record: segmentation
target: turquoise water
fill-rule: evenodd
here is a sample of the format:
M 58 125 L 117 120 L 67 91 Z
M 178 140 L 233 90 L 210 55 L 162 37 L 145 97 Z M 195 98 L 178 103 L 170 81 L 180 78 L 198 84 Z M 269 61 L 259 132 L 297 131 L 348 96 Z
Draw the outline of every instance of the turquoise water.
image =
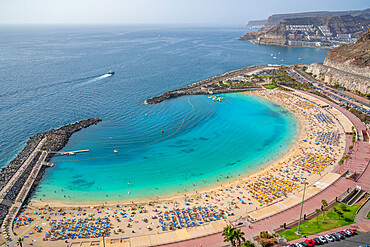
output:
M 113 123 L 105 122 L 74 135 L 64 150 L 90 149 L 90 152 L 71 157 L 55 157 L 56 166 L 48 170 L 34 198 L 70 202 L 78 202 L 105 201 L 134 200 L 172 194 L 185 193 L 190 190 L 196 190 L 226 181 L 226 177 L 234 178 L 259 168 L 287 148 L 296 135 L 297 127 L 295 118 L 284 108 L 263 99 L 243 94 L 227 94 L 221 103 L 215 102 L 203 95 L 177 98 L 152 106 L 146 106 L 151 113 L 130 113 L 125 119 L 130 122 L 130 128 L 123 130 Z M 179 130 L 169 138 L 133 152 L 125 153 L 171 134 L 181 126 Z M 113 152 L 114 148 L 119 152 L 116 156 Z
M 234 27 L 219 27 L 127 26 L 0 26 L 0 166 L 6 165 L 23 147 L 28 138 L 35 134 L 86 118 L 95 117 L 103 118 L 103 122 L 73 135 L 65 150 L 90 149 L 89 153 L 80 154 L 75 157 L 55 157 L 56 167 L 48 169 L 36 193 L 35 198 L 66 201 L 95 201 L 142 198 L 149 195 L 154 196 L 201 188 L 216 183 L 216 175 L 236 175 L 258 168 L 261 158 L 268 159 L 283 150 L 295 134 L 293 121 L 282 109 L 262 100 L 240 95 L 226 95 L 226 99 L 219 104 L 210 100 L 205 96 L 191 96 L 190 101 L 195 107 L 194 113 L 186 97 L 166 101 L 156 105 L 144 105 L 146 99 L 177 88 L 229 71 L 252 65 L 285 64 L 323 62 L 327 49 L 318 49 L 256 45 L 250 42 L 236 40 L 248 30 Z M 121 152 L 137 148 L 157 140 L 175 131 L 187 115 L 184 125 L 171 137 L 135 152 L 106 158 L 116 149 Z M 106 76 L 107 70 L 115 70 L 114 76 Z M 70 162 L 76 159 L 85 159 L 89 160 Z M 65 193 L 60 193 L 62 187 Z

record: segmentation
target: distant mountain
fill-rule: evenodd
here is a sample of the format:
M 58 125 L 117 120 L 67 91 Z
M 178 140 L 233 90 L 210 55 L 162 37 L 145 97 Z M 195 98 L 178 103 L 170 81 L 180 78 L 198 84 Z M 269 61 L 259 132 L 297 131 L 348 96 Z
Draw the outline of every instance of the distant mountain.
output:
M 245 28 L 256 28 L 260 29 L 261 28 L 266 24 L 267 20 L 266 18 L 265 20 L 261 20 L 249 21 L 247 25 L 246 24 Z
M 366 19 L 370 19 L 370 8 L 363 10 L 343 11 L 331 12 L 327 11 L 311 12 L 296 13 L 282 14 L 277 14 L 269 16 L 266 23 L 263 28 L 259 31 L 265 31 L 277 25 L 282 21 L 285 19 L 291 18 L 302 17 L 320 17 L 337 16 L 350 15 L 356 17 L 361 17 Z

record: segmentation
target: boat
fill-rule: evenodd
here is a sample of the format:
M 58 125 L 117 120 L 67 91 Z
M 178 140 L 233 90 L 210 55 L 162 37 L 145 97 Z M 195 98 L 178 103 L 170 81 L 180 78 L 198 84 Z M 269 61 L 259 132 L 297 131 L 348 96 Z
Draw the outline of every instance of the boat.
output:
M 113 75 L 115 72 L 112 70 L 111 69 L 108 73 L 109 75 Z
M 114 151 L 114 153 L 117 153 L 118 152 L 116 148 Z
M 274 57 L 272 58 L 277 59 L 277 57 Z

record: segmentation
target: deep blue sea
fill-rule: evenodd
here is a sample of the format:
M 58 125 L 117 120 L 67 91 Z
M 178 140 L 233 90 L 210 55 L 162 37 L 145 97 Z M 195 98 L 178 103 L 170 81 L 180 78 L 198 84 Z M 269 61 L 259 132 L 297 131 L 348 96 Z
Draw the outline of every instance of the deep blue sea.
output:
M 77 202 L 132 200 L 200 189 L 224 181 L 226 176 L 233 177 L 253 171 L 286 150 L 296 133 L 297 126 L 294 117 L 284 109 L 268 101 L 243 94 L 222 95 L 226 98 L 221 102 L 214 102 L 205 95 L 176 98 L 154 105 L 144 105 L 145 99 L 227 71 L 251 65 L 284 64 L 323 62 L 328 50 L 322 49 L 300 48 L 256 45 L 250 42 L 236 40 L 249 30 L 232 27 L 217 27 L 131 26 L 1 26 L 0 34 L 0 165 L 4 166 L 22 149 L 26 140 L 34 134 L 90 117 L 102 118 L 103 122 L 75 134 L 63 150 L 90 149 L 90 152 L 71 157 L 54 157 L 55 167 L 48 169 L 34 197 L 38 199 Z M 105 74 L 110 70 L 116 71 L 112 77 Z

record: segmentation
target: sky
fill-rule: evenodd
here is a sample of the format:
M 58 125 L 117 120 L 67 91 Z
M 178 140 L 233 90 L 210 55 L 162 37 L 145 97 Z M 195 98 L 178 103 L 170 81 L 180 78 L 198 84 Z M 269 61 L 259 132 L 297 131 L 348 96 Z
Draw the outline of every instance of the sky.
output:
M 319 11 L 323 10 L 327 11 L 354 10 L 370 8 L 370 0 L 302 0 L 231 0 L 0 0 L 0 24 L 130 24 L 174 24 L 209 25 L 244 25 L 250 20 L 266 19 L 271 14 L 315 11 Z

